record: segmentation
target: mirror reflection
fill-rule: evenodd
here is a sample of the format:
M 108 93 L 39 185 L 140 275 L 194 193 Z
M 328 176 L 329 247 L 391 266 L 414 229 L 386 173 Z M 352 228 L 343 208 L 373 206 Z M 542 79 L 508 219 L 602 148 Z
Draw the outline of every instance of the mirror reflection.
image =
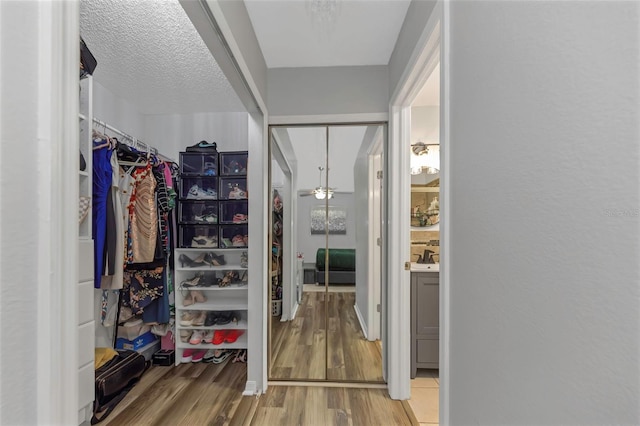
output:
M 377 311 L 381 293 L 380 247 L 376 243 L 382 232 L 382 183 L 376 172 L 382 169 L 382 158 L 386 128 L 382 125 L 339 125 L 335 126 L 275 126 L 271 128 L 272 252 L 270 292 L 272 313 L 269 329 L 269 378 L 281 380 L 317 380 L 382 382 L 381 313 Z

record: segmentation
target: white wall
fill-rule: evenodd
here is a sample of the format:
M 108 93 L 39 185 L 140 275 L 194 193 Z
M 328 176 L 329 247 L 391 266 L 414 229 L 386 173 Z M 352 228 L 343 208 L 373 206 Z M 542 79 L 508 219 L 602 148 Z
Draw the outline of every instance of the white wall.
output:
M 640 4 L 636 2 L 451 2 L 450 29 L 450 174 L 448 226 L 450 290 L 450 424 L 567 425 L 640 424 L 640 270 L 639 263 L 640 149 L 639 30 Z
M 297 224 L 297 251 L 302 252 L 306 263 L 315 263 L 317 249 L 326 247 L 325 234 L 311 234 L 310 229 L 310 212 L 312 207 L 325 205 L 325 200 L 318 200 L 311 196 L 298 197 L 297 210 L 298 217 Z M 338 194 L 329 200 L 329 206 L 343 207 L 347 213 L 347 233 L 344 235 L 329 235 L 329 248 L 356 248 L 356 233 L 355 228 L 356 222 L 361 219 L 355 216 L 355 195 L 352 193 L 349 194 Z
M 0 424 L 37 424 L 36 399 L 38 388 L 37 353 L 33 350 L 38 331 L 37 326 L 39 216 L 47 212 L 47 202 L 39 196 L 39 191 L 48 189 L 39 187 L 40 174 L 46 175 L 46 171 L 36 168 L 39 156 L 38 125 L 38 81 L 39 27 L 38 16 L 39 8 L 38 3 L 0 2 L 0 32 L 2 43 L 0 54 L 1 122 L 0 165 L 0 278 L 0 320 L 4 326 L 0 338 Z M 30 336 L 30 344 L 25 344 L 25 336 Z
M 412 0 L 408 10 L 389 62 L 389 92 L 392 97 L 403 75 L 414 52 L 416 45 L 437 2 L 436 0 Z
M 157 115 L 148 115 L 144 117 L 145 131 L 145 142 L 159 149 L 161 153 L 179 162 L 179 152 L 185 151 L 186 147 L 196 144 L 202 140 L 210 142 L 217 142 L 217 151 L 243 151 L 248 150 L 248 114 L 243 112 L 233 113 L 212 113 Z
M 288 68 L 268 69 L 268 108 L 270 116 L 290 116 L 336 114 L 371 113 L 386 113 L 388 109 L 388 71 L 386 66 L 356 66 L 350 67 Z
M 94 117 L 124 132 L 133 137 L 148 143 L 145 137 L 145 133 L 143 116 L 133 104 L 128 101 L 117 96 L 108 89 L 102 85 L 94 77 L 93 90 L 93 111 Z

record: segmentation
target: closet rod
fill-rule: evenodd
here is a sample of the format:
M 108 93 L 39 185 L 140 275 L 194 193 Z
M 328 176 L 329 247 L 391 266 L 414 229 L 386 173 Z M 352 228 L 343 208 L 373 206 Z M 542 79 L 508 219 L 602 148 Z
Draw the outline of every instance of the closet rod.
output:
M 125 133 L 102 121 L 96 118 L 93 118 L 93 122 L 99 126 L 110 130 L 117 133 L 132 142 L 134 148 L 139 149 L 145 152 L 148 152 L 152 154 L 158 155 L 158 151 L 156 148 L 152 147 L 141 141 Z

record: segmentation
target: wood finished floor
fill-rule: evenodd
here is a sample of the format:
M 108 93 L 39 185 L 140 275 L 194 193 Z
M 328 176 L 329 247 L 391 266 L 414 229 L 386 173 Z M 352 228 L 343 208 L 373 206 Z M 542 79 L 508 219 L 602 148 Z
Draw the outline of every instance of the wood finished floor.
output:
M 171 425 L 288 426 L 329 426 L 334 425 L 373 426 L 418 425 L 407 402 L 390 400 L 386 389 L 368 389 L 291 386 L 270 386 L 266 393 L 260 397 L 242 396 L 246 378 L 246 364 L 226 362 L 219 365 L 198 363 L 167 367 L 152 367 L 101 425 Z
M 381 349 L 379 342 L 370 342 L 364 338 L 354 309 L 355 293 L 347 292 L 339 292 L 326 294 L 321 292 L 305 292 L 294 320 L 280 323 L 275 317 L 272 322 L 272 359 L 271 378 L 275 380 L 315 380 L 383 382 Z M 328 295 L 328 335 L 325 329 L 325 314 L 324 300 Z M 325 342 L 328 336 L 329 355 L 325 370 L 325 361 L 326 355 Z

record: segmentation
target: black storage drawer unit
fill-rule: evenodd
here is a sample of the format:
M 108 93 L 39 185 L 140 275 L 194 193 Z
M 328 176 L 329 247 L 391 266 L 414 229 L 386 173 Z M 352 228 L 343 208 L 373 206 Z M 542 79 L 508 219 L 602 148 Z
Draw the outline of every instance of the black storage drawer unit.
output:
M 181 225 L 179 228 L 179 248 L 218 248 L 218 225 Z
M 179 205 L 179 213 L 178 220 L 180 224 L 216 224 L 219 222 L 218 205 L 218 201 L 182 201 Z
M 220 152 L 220 159 L 221 166 L 220 175 L 222 176 L 230 176 L 247 175 L 247 167 L 248 153 L 245 151 L 238 151 L 236 152 Z
M 220 201 L 220 224 L 242 224 L 247 223 L 248 219 L 248 204 L 246 200 L 241 200 L 237 201 Z
M 180 177 L 180 200 L 214 200 L 218 199 L 218 177 Z
M 185 176 L 191 175 L 198 176 L 219 176 L 218 163 L 218 152 L 206 153 L 182 152 L 180 155 L 180 175 Z

